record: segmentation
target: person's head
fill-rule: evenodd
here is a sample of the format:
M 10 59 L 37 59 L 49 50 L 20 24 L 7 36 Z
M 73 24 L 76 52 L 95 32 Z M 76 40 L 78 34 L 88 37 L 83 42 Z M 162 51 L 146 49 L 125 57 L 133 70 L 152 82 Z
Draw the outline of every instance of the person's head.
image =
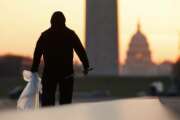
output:
M 51 18 L 51 22 L 50 20 L 51 24 L 51 26 L 53 27 L 57 27 L 55 28 L 60 27 L 65 27 L 65 23 L 66 21 L 65 17 L 63 13 L 59 11 L 55 11 L 57 12 L 54 12 Z

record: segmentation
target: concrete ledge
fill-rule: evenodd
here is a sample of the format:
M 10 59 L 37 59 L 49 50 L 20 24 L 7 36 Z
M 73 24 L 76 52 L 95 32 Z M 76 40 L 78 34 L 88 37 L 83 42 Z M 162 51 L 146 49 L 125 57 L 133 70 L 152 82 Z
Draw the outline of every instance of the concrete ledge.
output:
M 169 98 L 164 98 L 159 100 L 158 98 L 151 98 L 147 97 L 149 98 L 143 98 L 125 99 L 106 102 L 89 103 L 75 104 L 70 105 L 53 107 L 49 108 L 44 108 L 39 110 L 33 111 L 4 111 L 0 113 L 0 119 L 3 120 L 56 120 L 178 120 L 178 117 L 175 112 L 174 112 L 166 106 L 170 103 L 173 104 L 173 103 L 175 99 L 178 103 L 178 109 L 180 106 L 178 99 L 179 101 L 179 98 L 174 99 L 174 100 Z

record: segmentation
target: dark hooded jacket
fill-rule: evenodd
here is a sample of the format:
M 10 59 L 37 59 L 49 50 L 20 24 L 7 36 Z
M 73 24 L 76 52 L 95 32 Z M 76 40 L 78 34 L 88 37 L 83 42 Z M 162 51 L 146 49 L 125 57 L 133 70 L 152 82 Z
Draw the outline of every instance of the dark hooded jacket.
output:
M 60 12 L 55 12 L 52 17 L 51 20 L 51 28 L 42 33 L 38 41 L 37 42 L 34 54 L 33 62 L 31 70 L 33 72 L 37 72 L 40 62 L 41 56 L 43 56 L 44 62 L 44 73 L 48 76 L 52 76 L 56 75 L 61 76 L 66 76 L 73 73 L 73 50 L 76 52 L 84 66 L 84 69 L 88 69 L 89 67 L 88 59 L 85 50 L 82 45 L 79 38 L 78 37 L 75 32 L 71 30 L 65 26 L 65 19 L 64 15 Z

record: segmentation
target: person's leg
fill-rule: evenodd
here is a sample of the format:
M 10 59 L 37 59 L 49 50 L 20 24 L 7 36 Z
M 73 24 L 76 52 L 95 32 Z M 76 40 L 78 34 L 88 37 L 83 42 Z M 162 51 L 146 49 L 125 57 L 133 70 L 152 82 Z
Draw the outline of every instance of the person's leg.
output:
M 45 78 L 47 79 L 43 79 L 42 82 L 42 92 L 43 92 L 41 96 L 41 103 L 42 107 L 49 106 L 54 106 L 55 104 L 55 95 L 57 84 L 57 82 L 56 81 L 49 78 Z
M 71 78 L 65 79 L 61 79 L 59 82 L 59 93 L 60 91 L 59 100 L 59 104 L 62 104 L 60 105 L 64 104 L 68 104 L 72 103 L 73 88 L 73 86 L 74 80 L 72 76 Z

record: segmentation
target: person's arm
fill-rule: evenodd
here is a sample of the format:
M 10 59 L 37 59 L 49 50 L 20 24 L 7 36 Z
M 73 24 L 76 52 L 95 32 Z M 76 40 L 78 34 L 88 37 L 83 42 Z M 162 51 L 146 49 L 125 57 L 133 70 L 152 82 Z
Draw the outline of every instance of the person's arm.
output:
M 34 53 L 33 60 L 31 68 L 31 72 L 38 72 L 38 70 L 41 58 L 43 51 L 43 44 L 42 43 L 43 39 L 42 34 L 41 35 L 38 41 L 37 41 Z
M 74 49 L 77 54 L 83 65 L 85 74 L 87 74 L 89 67 L 89 63 L 87 55 L 85 50 L 82 44 L 81 43 L 79 38 L 76 34 L 76 33 L 73 32 L 73 36 L 72 34 L 73 40 L 73 45 Z

